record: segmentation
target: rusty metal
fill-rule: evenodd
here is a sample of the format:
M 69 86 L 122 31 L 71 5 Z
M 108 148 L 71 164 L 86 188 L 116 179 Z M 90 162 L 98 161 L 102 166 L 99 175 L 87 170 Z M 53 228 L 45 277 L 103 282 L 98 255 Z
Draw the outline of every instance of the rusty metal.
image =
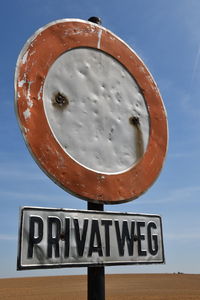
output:
M 54 105 L 59 105 L 57 106 L 61 107 L 65 106 L 69 104 L 69 102 L 66 96 L 65 96 L 59 92 L 57 93 L 56 93 L 52 100 L 52 101 Z
M 129 120 L 130 124 L 138 127 L 140 124 L 140 122 L 139 117 L 137 117 L 133 116 L 129 118 Z

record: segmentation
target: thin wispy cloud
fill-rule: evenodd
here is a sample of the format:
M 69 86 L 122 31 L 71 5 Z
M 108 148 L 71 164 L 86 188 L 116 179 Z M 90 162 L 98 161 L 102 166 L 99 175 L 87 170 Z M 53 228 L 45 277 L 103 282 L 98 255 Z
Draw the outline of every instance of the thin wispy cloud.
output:
M 198 233 L 180 233 L 176 232 L 178 233 L 168 234 L 170 233 L 166 234 L 168 233 L 165 234 L 165 238 L 169 240 L 178 240 L 176 241 L 183 240 L 183 241 L 190 240 L 199 240 L 200 238 L 200 233 L 196 232 Z
M 173 159 L 176 158 L 174 159 L 181 158 L 179 159 L 193 157 L 199 153 L 191 152 L 178 152 L 174 153 L 171 153 L 167 156 Z
M 0 234 L 0 241 L 16 241 L 17 240 L 17 236 L 16 235 L 4 234 Z
M 190 90 L 192 88 L 196 75 L 198 70 L 200 59 L 200 45 L 199 43 L 199 48 L 198 46 L 196 57 L 194 63 L 192 74 L 190 86 Z
M 41 194 L 37 192 L 38 193 L 23 191 L 25 192 L 19 193 L 21 192 L 4 191 L 0 191 L 0 197 L 1 199 L 20 200 L 20 201 L 24 200 L 44 202 L 59 201 L 65 200 L 66 199 L 66 195 L 65 197 L 49 194 Z
M 6 179 L 4 178 L 8 177 L 14 179 L 20 180 L 24 182 L 25 181 L 31 181 L 35 180 L 39 181 L 47 179 L 42 175 L 42 174 L 25 170 L 6 170 L 2 170 L 1 168 L 0 173 L 0 178 Z
M 197 126 L 197 121 L 199 126 L 200 109 L 199 100 L 199 93 L 198 89 L 191 88 L 187 87 L 189 88 L 186 90 L 180 90 L 176 91 L 176 99 L 179 99 L 179 105 L 177 108 L 179 107 L 184 114 L 185 115 L 187 116 L 187 121 L 188 119 L 187 125 L 193 128 Z
M 174 202 L 172 203 L 179 202 L 183 203 L 183 201 L 188 201 L 189 199 L 191 203 L 191 201 L 196 201 L 199 199 L 195 196 L 200 192 L 200 186 L 191 186 L 189 187 L 185 187 L 177 189 L 171 190 L 169 191 L 165 197 L 163 197 L 163 196 L 156 199 L 146 199 L 146 201 L 141 201 L 140 204 L 146 204 L 148 201 L 148 204 L 164 204 Z
M 39 181 L 47 179 L 46 178 L 46 177 L 38 168 L 38 173 L 36 168 L 35 167 L 21 163 L 14 162 L 12 163 L 1 163 L 0 172 L 0 178 L 4 179 L 9 178 L 11 181 L 11 179 L 27 181 L 39 180 Z

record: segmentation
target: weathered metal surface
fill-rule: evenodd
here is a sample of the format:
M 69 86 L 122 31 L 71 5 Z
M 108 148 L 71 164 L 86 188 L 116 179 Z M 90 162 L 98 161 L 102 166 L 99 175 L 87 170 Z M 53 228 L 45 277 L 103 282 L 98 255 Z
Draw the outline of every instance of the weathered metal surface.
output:
M 77 48 L 69 51 L 61 55 L 52 65 L 45 79 L 43 94 L 44 106 L 47 119 L 50 127 L 55 137 L 63 150 L 77 162 L 83 166 L 96 172 L 108 174 L 121 173 L 134 166 L 142 156 L 147 147 L 149 136 L 149 120 L 148 113 L 144 99 L 137 84 L 133 78 L 129 73 L 117 60 L 103 52 L 96 49 L 86 48 Z M 59 106 L 55 106 L 54 95 L 60 92 L 64 97 L 68 99 L 68 105 Z M 138 132 L 135 126 L 131 126 L 129 120 L 133 116 L 140 121 L 138 127 L 141 132 L 141 139 L 139 139 Z
M 62 209 L 35 208 L 31 207 L 24 207 L 21 211 L 21 220 L 18 259 L 18 269 L 46 268 L 59 267 L 89 266 L 104 265 L 139 264 L 160 263 L 164 263 L 164 255 L 161 218 L 156 215 L 149 215 L 125 213 L 90 211 L 82 211 Z
M 84 199 L 100 203 L 121 203 L 135 199 L 148 189 L 153 183 L 159 174 L 166 154 L 167 144 L 167 124 L 165 110 L 157 87 L 151 75 L 144 64 L 131 48 L 112 33 L 101 26 L 85 21 L 71 19 L 54 22 L 40 29 L 27 43 L 20 54 L 17 64 L 15 80 L 16 102 L 16 109 L 23 134 L 30 151 L 38 164 L 52 180 L 66 190 Z M 67 66 L 62 66 L 61 61 Z

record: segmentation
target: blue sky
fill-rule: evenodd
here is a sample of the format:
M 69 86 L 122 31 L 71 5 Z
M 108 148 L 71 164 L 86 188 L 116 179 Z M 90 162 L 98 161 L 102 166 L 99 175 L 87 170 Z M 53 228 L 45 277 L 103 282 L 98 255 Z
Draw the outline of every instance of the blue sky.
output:
M 105 206 L 105 210 L 158 214 L 162 216 L 166 265 L 161 265 L 114 267 L 106 268 L 106 272 L 120 273 L 175 272 L 200 273 L 199 253 L 200 249 L 200 220 L 199 216 L 200 208 L 200 137 L 199 133 L 200 123 L 200 91 L 199 87 L 200 79 L 200 4 L 199 0 L 158 0 L 110 1 L 44 0 L 14 1 L 8 0 L 1 3 L 0 34 L 1 38 L 0 57 L 0 134 L 1 138 L 0 159 L 0 277 L 35 276 L 85 273 L 85 269 L 40 270 L 16 272 L 19 217 L 19 207 L 27 205 L 32 206 L 57 207 L 80 209 L 86 209 L 87 203 L 66 193 L 51 181 L 39 168 L 33 160 L 26 147 L 20 132 L 14 110 L 14 76 L 16 61 L 20 51 L 26 41 L 37 29 L 54 20 L 65 18 L 77 18 L 85 20 L 94 15 L 102 17 L 103 25 L 121 38 L 137 52 L 149 69 L 158 85 L 167 110 L 169 125 L 169 149 L 164 167 L 155 184 L 142 196 L 137 200 L 124 204 L 109 206 Z

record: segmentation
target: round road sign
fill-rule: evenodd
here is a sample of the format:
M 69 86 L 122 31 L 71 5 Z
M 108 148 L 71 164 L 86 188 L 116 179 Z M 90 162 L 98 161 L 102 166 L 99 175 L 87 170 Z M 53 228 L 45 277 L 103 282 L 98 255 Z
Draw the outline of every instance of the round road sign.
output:
M 138 197 L 151 186 L 159 174 L 166 154 L 167 142 L 167 121 L 164 107 L 157 87 L 151 75 L 142 61 L 130 47 L 115 35 L 101 26 L 85 21 L 74 19 L 65 19 L 51 23 L 37 31 L 28 41 L 20 53 L 17 64 L 15 80 L 16 104 L 20 126 L 29 149 L 38 164 L 52 180 L 66 190 L 83 199 L 94 202 L 114 204 L 129 201 Z

